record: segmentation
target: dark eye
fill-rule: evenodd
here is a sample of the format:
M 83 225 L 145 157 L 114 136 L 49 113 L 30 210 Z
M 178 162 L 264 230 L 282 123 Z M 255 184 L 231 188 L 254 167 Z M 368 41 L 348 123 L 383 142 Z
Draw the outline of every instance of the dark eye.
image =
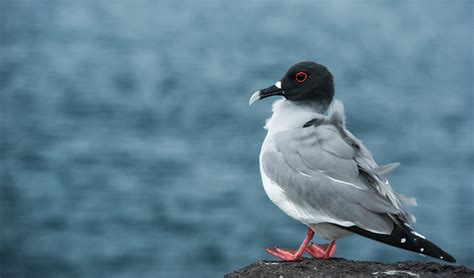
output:
M 297 73 L 296 73 L 294 77 L 295 81 L 299 82 L 297 83 L 302 83 L 306 81 L 308 77 L 307 73 L 303 72 L 299 72 Z

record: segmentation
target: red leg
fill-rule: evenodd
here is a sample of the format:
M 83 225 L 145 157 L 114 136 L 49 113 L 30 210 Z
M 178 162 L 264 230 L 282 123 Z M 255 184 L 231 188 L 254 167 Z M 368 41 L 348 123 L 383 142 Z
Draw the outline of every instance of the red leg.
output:
M 328 259 L 332 257 L 334 254 L 336 250 L 336 247 L 335 240 L 332 240 L 329 244 L 328 249 L 327 247 L 326 251 L 324 255 L 324 259 Z
M 309 242 L 310 242 L 314 235 L 314 232 L 308 227 L 307 233 L 305 238 L 301 244 L 298 250 L 294 250 L 278 248 L 277 247 L 271 248 L 265 248 L 266 251 L 272 255 L 277 257 L 285 261 L 299 261 L 302 259 L 302 255 Z
M 335 239 L 328 244 L 313 244 L 305 249 L 305 251 L 311 255 L 313 257 L 319 259 L 328 259 L 332 257 L 334 255 L 336 248 Z

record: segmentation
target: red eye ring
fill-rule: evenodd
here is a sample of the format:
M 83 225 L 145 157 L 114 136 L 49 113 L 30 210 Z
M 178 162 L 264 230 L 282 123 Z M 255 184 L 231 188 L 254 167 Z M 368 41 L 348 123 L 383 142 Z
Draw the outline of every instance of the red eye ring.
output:
M 297 72 L 294 77 L 294 80 L 299 83 L 302 83 L 306 81 L 308 77 L 308 74 L 304 72 Z

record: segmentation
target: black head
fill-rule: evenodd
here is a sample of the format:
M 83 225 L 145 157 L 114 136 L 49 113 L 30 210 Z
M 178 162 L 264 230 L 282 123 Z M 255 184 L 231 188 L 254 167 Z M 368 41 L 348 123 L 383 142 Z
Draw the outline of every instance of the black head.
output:
M 276 95 L 280 95 L 291 101 L 311 101 L 326 105 L 332 101 L 334 94 L 334 84 L 332 75 L 325 66 L 312 62 L 307 61 L 295 64 L 288 70 L 281 80 L 275 83 L 275 85 L 269 87 L 256 92 L 250 99 L 249 104 L 251 104 L 257 100 Z

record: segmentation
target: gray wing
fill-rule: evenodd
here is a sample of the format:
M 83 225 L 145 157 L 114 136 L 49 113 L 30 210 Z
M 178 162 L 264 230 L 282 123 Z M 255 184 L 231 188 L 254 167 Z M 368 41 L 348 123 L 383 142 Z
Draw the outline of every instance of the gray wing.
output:
M 284 191 L 285 195 L 299 213 L 302 222 L 309 224 L 330 223 L 346 226 L 356 225 L 370 231 L 380 233 L 389 233 L 393 228 L 393 223 L 387 215 L 397 213 L 396 208 L 388 201 L 364 184 L 357 180 L 357 165 L 354 160 L 350 159 L 354 153 L 351 149 L 337 133 L 337 129 L 328 125 L 302 129 L 295 132 L 281 132 L 273 136 L 274 148 L 267 150 L 262 153 L 263 170 L 268 177 Z M 339 140 L 338 144 L 331 143 Z M 337 151 L 337 155 L 332 152 Z
M 334 118 L 329 117 L 317 120 L 311 125 L 294 130 L 277 133 L 272 136 L 273 148 L 268 148 L 262 154 L 263 170 L 269 178 L 281 187 L 289 201 L 299 212 L 304 222 L 310 224 L 314 224 L 326 222 L 346 226 L 355 225 L 372 232 L 389 234 L 393 228 L 392 215 L 403 215 L 404 211 L 386 195 L 378 190 L 379 183 L 384 183 L 377 173 L 377 166 L 370 154 L 360 142 L 341 125 L 334 124 Z
M 359 171 L 360 179 L 387 199 L 396 207 L 399 212 L 398 215 L 401 220 L 407 223 L 411 223 L 416 221 L 415 217 L 404 209 L 403 205 L 410 206 L 416 206 L 417 204 L 415 199 L 398 193 L 393 190 L 387 178 L 390 173 L 401 164 L 397 162 L 381 166 L 378 166 L 369 150 L 345 127 L 344 108 L 342 102 L 335 100 L 329 111 L 326 122 L 335 126 L 338 130 L 344 141 L 352 147 L 354 151 L 354 160 L 357 164 Z
M 354 148 L 355 154 L 353 158 L 356 163 L 359 170 L 359 178 L 366 184 L 378 192 L 378 193 L 386 198 L 397 208 L 400 219 L 408 224 L 416 221 L 415 217 L 404 209 L 403 205 L 412 206 L 416 206 L 416 199 L 398 193 L 393 190 L 387 178 L 390 173 L 397 167 L 400 165 L 398 162 L 380 166 L 379 167 L 368 150 L 362 143 L 362 142 L 349 132 L 343 124 L 337 126 L 345 141 Z

